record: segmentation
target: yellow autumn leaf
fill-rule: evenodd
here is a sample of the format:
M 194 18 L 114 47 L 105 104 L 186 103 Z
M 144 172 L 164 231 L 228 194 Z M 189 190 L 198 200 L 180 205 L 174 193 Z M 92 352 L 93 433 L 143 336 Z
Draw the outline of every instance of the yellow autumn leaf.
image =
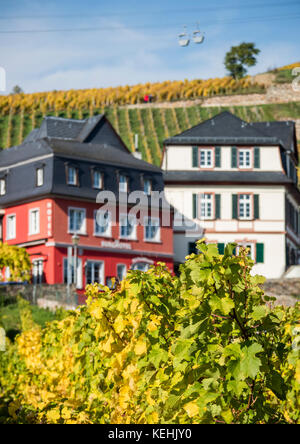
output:
M 112 352 L 111 351 L 111 345 L 114 341 L 114 339 L 111 333 L 109 337 L 107 340 L 102 346 L 102 350 L 108 353 Z M 101 347 L 101 344 L 100 345 Z
M 61 415 L 63 419 L 68 420 L 70 419 L 72 415 L 71 416 L 71 411 L 66 407 L 64 407 L 61 412 Z
M 134 353 L 135 351 L 136 355 L 141 355 L 147 352 L 147 348 L 146 341 L 144 339 L 140 339 L 136 344 L 134 348 Z
M 197 415 L 199 412 L 199 408 L 196 402 L 188 402 L 184 407 L 184 409 L 187 413 L 189 417 L 193 417 Z
M 59 410 L 55 409 L 51 409 L 53 410 L 48 411 L 46 415 L 47 417 L 47 421 L 51 422 L 52 423 L 56 423 L 60 418 L 60 414 Z
M 137 308 L 139 304 L 139 300 L 135 298 L 134 298 L 131 303 L 130 308 L 131 313 L 135 313 Z
M 115 332 L 119 334 L 120 333 L 124 330 L 127 324 L 127 322 L 123 317 L 119 315 L 115 320 L 114 325 Z
M 90 311 L 91 316 L 98 320 L 102 318 L 102 307 L 98 306 L 95 306 L 91 308 Z

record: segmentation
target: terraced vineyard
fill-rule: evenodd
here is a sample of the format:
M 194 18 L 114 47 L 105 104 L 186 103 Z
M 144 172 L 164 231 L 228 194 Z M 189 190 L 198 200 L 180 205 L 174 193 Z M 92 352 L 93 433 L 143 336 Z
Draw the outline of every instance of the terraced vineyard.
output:
M 300 117 L 300 101 L 290 103 L 249 106 L 215 107 L 196 106 L 167 108 L 163 107 L 146 107 L 137 108 L 115 107 L 81 109 L 72 111 L 48 112 L 44 115 L 54 115 L 62 117 L 78 119 L 85 118 L 104 112 L 129 149 L 134 150 L 134 134 L 139 134 L 139 147 L 144 160 L 159 165 L 161 160 L 163 140 L 189 128 L 225 110 L 229 111 L 247 121 L 293 120 Z M 29 132 L 40 125 L 43 118 L 42 112 L 33 110 L 31 114 L 26 114 L 22 112 L 14 113 L 9 113 L 0 117 L 0 147 L 5 148 L 20 144 Z

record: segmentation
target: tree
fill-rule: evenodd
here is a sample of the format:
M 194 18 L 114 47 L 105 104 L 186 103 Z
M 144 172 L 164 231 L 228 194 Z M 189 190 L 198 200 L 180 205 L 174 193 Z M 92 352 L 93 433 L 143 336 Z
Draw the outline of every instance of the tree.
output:
M 24 92 L 20 86 L 16 85 L 15 85 L 12 90 L 11 94 L 20 94 Z
M 28 281 L 30 278 L 31 266 L 31 262 L 28 254 L 26 249 L 11 245 L 0 242 L 0 271 L 2 271 L 5 267 L 9 267 L 10 273 L 10 280 L 17 281 Z M 1 281 L 1 275 L 0 278 Z
M 246 43 L 244 42 L 237 46 L 231 47 L 230 51 L 227 52 L 225 56 L 224 64 L 226 68 L 232 77 L 236 79 L 244 77 L 247 71 L 246 67 L 254 66 L 257 62 L 256 55 L 260 54 L 260 49 L 256 48 L 254 43 Z

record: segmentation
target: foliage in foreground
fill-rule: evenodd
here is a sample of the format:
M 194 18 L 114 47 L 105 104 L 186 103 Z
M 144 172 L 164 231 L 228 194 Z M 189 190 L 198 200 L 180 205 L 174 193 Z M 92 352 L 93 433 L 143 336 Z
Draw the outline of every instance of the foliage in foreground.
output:
M 260 276 L 251 276 L 250 271 L 253 263 L 242 248 L 237 258 L 233 253 L 234 245 L 227 245 L 224 255 L 218 255 L 217 246 L 199 242 L 200 255 L 190 255 L 181 269 L 181 278 L 172 277 L 162 263 L 145 273 L 134 271 L 113 291 L 105 287 L 101 293 L 97 285 L 87 286 L 88 304 L 72 312 L 65 319 L 49 323 L 45 329 L 35 326 L 28 317 L 25 309 L 23 333 L 8 347 L 8 351 L 0 354 L 0 415 L 2 422 L 67 423 L 267 423 L 299 423 L 299 386 L 300 380 L 299 349 L 299 308 L 271 307 L 272 299 L 265 296 L 259 285 L 265 280 Z

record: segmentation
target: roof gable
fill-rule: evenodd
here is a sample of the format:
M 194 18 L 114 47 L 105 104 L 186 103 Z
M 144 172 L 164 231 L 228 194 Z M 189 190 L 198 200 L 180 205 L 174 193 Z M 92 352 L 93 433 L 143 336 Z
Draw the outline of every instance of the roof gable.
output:
M 204 144 L 208 143 L 213 144 L 230 144 L 261 145 L 281 145 L 284 149 L 294 151 L 297 157 L 295 139 L 295 127 L 294 122 L 247 122 L 227 111 L 225 111 L 175 136 L 165 140 L 163 144 Z

